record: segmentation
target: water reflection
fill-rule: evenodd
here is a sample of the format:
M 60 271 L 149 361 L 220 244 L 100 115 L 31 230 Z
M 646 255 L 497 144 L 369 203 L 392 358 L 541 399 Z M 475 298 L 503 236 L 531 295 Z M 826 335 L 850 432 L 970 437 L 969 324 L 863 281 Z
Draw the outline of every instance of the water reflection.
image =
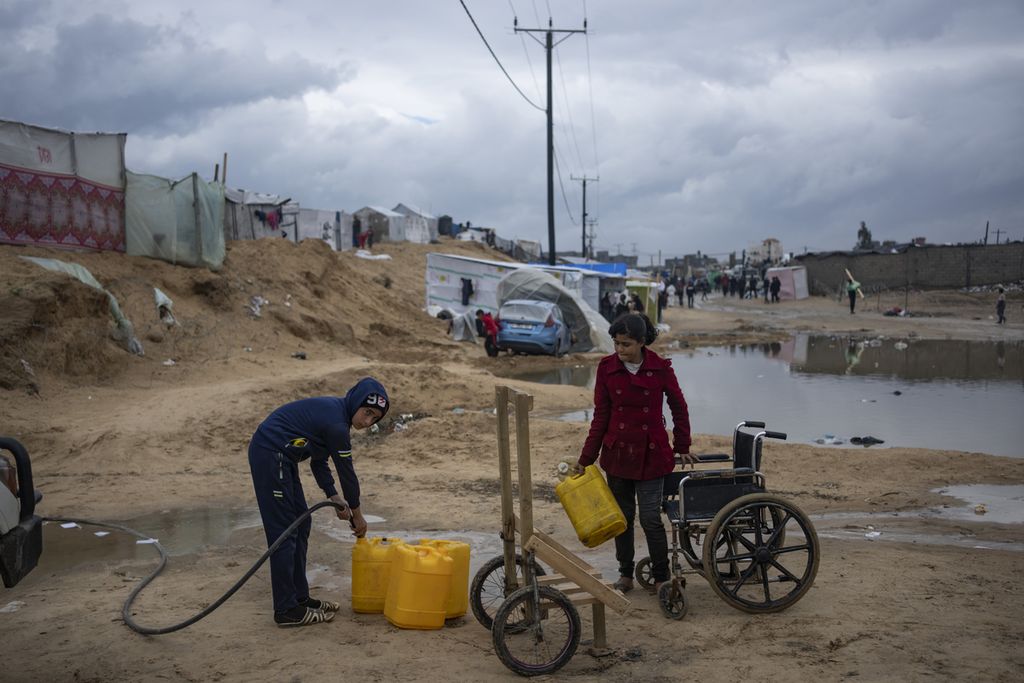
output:
M 883 440 L 886 446 L 903 446 L 980 452 L 1024 458 L 1024 449 L 1013 427 L 1019 421 L 1024 389 L 1024 344 L 1017 342 L 981 342 L 850 337 L 800 334 L 783 342 L 700 348 L 670 356 L 689 404 L 692 426 L 695 432 L 728 435 L 740 419 L 764 419 L 771 428 L 790 433 L 790 439 L 810 443 L 830 435 L 847 447 L 852 437 L 872 436 Z M 593 387 L 597 367 L 573 368 L 572 385 Z M 532 381 L 561 382 L 562 375 L 554 372 L 515 376 Z M 589 408 L 558 415 L 562 419 L 586 421 L 592 417 Z

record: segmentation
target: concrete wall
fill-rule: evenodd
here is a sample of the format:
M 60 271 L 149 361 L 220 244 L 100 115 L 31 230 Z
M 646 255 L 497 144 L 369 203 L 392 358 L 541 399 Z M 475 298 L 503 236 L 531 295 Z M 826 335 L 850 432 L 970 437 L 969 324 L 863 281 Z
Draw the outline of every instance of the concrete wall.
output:
M 826 254 L 807 254 L 796 257 L 796 263 L 807 267 L 808 285 L 813 295 L 833 295 L 845 279 L 844 269 L 849 269 L 865 290 L 911 287 L 918 288 L 954 288 L 1005 283 L 1024 279 L 1024 243 L 1016 242 L 1003 245 L 987 245 L 930 246 L 911 248 L 900 254 L 858 254 L 848 253 Z

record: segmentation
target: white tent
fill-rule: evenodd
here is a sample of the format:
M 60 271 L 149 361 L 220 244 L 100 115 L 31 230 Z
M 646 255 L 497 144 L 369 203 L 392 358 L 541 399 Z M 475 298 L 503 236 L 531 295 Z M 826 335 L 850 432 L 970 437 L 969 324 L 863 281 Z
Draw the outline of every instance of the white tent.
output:
M 413 205 L 400 203 L 393 208 L 394 212 L 404 215 L 407 219 L 406 226 L 406 239 L 411 242 L 426 243 L 437 240 L 439 235 L 438 228 L 438 218 Z
M 392 242 L 406 241 L 405 229 L 407 221 L 404 215 L 379 206 L 367 206 L 355 212 L 355 216 L 360 219 L 361 231 L 371 230 L 373 235 L 373 242 L 387 241 Z
M 298 213 L 298 242 L 307 239 L 321 239 L 336 251 L 352 250 L 352 215 L 342 211 L 335 211 L 301 208 Z
M 766 275 L 769 281 L 775 276 L 779 277 L 781 287 L 779 295 L 780 299 L 793 300 L 803 299 L 809 297 L 806 269 L 803 265 L 786 267 L 768 268 Z
M 600 298 L 606 290 L 619 290 L 625 287 L 624 279 L 613 275 L 567 266 L 552 266 L 488 260 L 450 254 L 430 253 L 427 257 L 426 286 L 426 306 L 435 305 L 457 312 L 480 309 L 493 313 L 497 312 L 499 303 L 496 291 L 497 282 L 512 270 L 526 268 L 548 272 L 566 289 L 583 300 L 594 310 L 599 310 Z

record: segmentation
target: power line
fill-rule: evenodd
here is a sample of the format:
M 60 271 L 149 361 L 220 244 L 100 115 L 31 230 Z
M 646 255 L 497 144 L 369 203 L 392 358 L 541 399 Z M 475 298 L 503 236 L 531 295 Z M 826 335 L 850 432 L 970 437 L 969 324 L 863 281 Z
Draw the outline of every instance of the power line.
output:
M 464 0 L 459 0 L 466 13 L 481 39 L 496 62 L 501 70 L 518 93 L 533 107 L 541 111 L 546 111 L 545 108 L 539 106 L 529 99 L 523 92 L 508 73 L 500 61 L 487 41 L 465 3 Z
M 566 210 L 572 224 L 577 225 L 572 213 L 565 191 L 558 161 L 558 154 L 556 149 L 556 153 L 554 156 L 555 167 L 558 178 L 561 191 Z
M 569 123 L 569 128 L 575 148 L 581 171 L 585 168 L 583 163 L 577 138 L 568 98 L 567 88 L 564 79 L 564 74 L 561 63 L 559 51 L 555 50 L 555 54 L 558 65 L 560 78 L 563 88 L 563 98 L 565 102 L 567 116 Z
M 523 34 L 518 34 L 521 42 L 535 88 L 539 97 L 544 97 L 540 89 L 538 80 L 537 80 L 527 46 L 525 42 L 525 38 Z M 511 0 L 508 0 L 511 11 L 512 10 L 514 17 L 517 16 L 517 12 Z

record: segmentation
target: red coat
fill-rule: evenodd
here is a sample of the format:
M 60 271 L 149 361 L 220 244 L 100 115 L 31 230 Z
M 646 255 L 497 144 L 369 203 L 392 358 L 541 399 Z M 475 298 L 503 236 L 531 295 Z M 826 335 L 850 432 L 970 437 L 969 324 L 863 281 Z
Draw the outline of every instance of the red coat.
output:
M 670 361 L 643 347 L 644 359 L 637 375 L 630 374 L 616 354 L 604 357 L 598 367 L 595 389 L 595 408 L 590 430 L 579 459 L 580 465 L 590 465 L 600 456 L 600 465 L 608 474 L 631 480 L 648 480 L 666 475 L 674 469 L 675 464 L 673 452 L 688 453 L 691 442 L 688 408 Z M 667 398 L 673 420 L 673 439 L 674 447 L 670 445 L 662 413 L 662 396 Z

